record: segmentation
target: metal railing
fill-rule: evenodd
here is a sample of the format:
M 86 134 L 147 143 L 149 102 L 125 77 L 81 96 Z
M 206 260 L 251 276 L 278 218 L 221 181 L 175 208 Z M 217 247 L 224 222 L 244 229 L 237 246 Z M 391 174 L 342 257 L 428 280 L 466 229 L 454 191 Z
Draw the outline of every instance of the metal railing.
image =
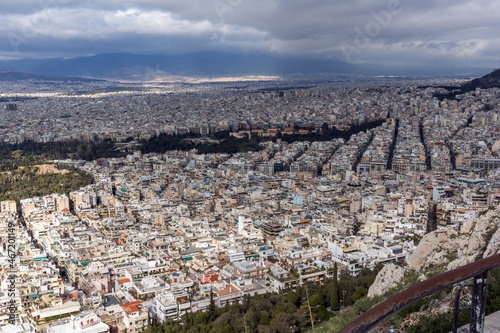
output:
M 419 283 L 395 295 L 374 307 L 343 328 L 339 333 L 352 333 L 356 332 L 363 333 L 367 332 L 392 315 L 423 298 L 443 289 L 458 283 L 472 278 L 474 280 L 472 286 L 473 288 L 470 327 L 470 333 L 482 333 L 484 328 L 484 324 L 486 305 L 486 297 L 487 277 L 488 271 L 500 267 L 500 253 L 439 275 Z M 456 332 L 456 325 L 454 322 L 454 332 Z

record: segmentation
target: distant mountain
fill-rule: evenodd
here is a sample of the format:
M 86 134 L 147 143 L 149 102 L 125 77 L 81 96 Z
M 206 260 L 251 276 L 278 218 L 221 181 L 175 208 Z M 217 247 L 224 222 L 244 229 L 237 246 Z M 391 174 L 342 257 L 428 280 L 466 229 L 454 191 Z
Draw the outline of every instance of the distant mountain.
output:
M 500 67 L 492 72 L 480 78 L 477 78 L 463 85 L 462 86 L 462 90 L 465 92 L 473 91 L 477 88 L 485 89 L 492 88 L 500 88 Z
M 0 61 L 0 70 L 7 70 L 54 76 L 77 76 L 97 78 L 150 79 L 167 75 L 197 76 L 278 75 L 303 73 L 354 74 L 377 75 L 463 75 L 474 76 L 483 74 L 492 69 L 470 68 L 443 68 L 393 67 L 368 64 L 351 64 L 339 61 L 280 56 L 266 53 L 254 54 L 237 54 L 222 52 L 199 52 L 186 54 L 168 55 L 144 55 L 124 53 L 102 54 L 86 57 L 80 57 L 67 59 L 59 58 L 7 60 Z
M 0 68 L 45 75 L 62 76 L 78 76 L 104 78 L 149 78 L 165 75 L 204 76 L 217 75 L 266 74 L 285 74 L 301 72 L 307 73 L 322 72 L 348 73 L 353 72 L 349 64 L 327 61 L 315 61 L 289 58 L 285 59 L 266 55 L 240 55 L 218 52 L 205 52 L 179 55 L 143 55 L 122 53 L 106 54 L 68 59 L 57 58 L 45 59 L 31 59 L 13 60 L 0 62 Z
M 451 99 L 455 99 L 456 95 L 461 95 L 475 90 L 477 88 L 485 89 L 492 88 L 500 88 L 500 68 L 494 70 L 490 73 L 480 78 L 477 78 L 465 83 L 460 86 L 446 86 L 440 87 L 447 90 L 449 92 L 443 94 L 439 93 L 434 95 L 436 97 L 440 100 Z
M 0 72 L 0 81 L 13 81 L 26 80 L 49 81 L 62 81 L 83 82 L 96 81 L 95 79 L 91 79 L 76 77 L 57 77 L 46 75 L 34 74 L 19 72 L 13 72 L 7 71 L 9 72 Z

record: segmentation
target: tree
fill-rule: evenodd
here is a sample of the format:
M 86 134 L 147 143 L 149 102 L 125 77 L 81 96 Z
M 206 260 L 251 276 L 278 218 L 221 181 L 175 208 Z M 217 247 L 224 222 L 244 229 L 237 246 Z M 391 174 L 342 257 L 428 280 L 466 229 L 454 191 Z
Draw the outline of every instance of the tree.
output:
M 210 329 L 210 333 L 231 333 L 235 332 L 235 328 L 230 325 L 229 323 L 225 322 L 218 322 L 213 325 L 211 331 Z
M 242 306 L 242 311 L 247 312 L 249 309 L 251 301 L 251 296 L 249 294 L 245 294 L 243 297 Z
M 209 315 L 210 322 L 214 321 L 216 318 L 216 307 L 214 299 L 214 294 L 211 288 L 210 295 L 210 301 L 207 311 Z
M 289 302 L 296 306 L 300 306 L 300 299 L 299 295 L 295 291 L 291 290 L 287 292 L 287 298 L 288 302 Z
M 13 158 L 17 161 L 21 160 L 21 159 L 23 155 L 23 151 L 21 150 L 16 150 L 11 153 L 12 158 Z
M 314 316 L 315 320 L 319 320 L 322 321 L 328 317 L 328 314 L 323 304 L 323 299 L 319 293 L 316 293 L 310 297 L 309 302 L 312 312 Z
M 276 315 L 276 318 L 272 321 L 270 325 L 273 332 L 281 332 L 285 333 L 289 332 L 294 331 L 293 328 L 295 325 L 296 319 L 293 314 L 285 313 L 286 312 L 281 312 Z
M 486 312 L 487 315 L 499 310 L 500 308 L 500 269 L 496 269 L 489 272 L 488 275 L 487 295 Z
M 331 301 L 330 302 L 332 311 L 335 311 L 339 309 L 339 295 L 338 276 L 338 271 L 337 264 L 335 261 L 334 267 L 333 286 L 332 290 Z
M 200 311 L 199 311 L 195 313 L 194 324 L 195 325 L 201 325 L 208 324 L 209 320 L 210 322 L 210 317 L 208 313 Z
M 358 300 L 366 296 L 368 292 L 368 291 L 365 287 L 361 286 L 357 287 L 354 293 L 351 297 L 352 302 L 354 303 Z
M 307 304 L 309 313 L 310 321 L 312 328 L 313 332 L 315 331 L 314 326 L 314 320 L 311 309 L 310 301 L 309 299 L 307 285 L 305 286 L 306 298 Z

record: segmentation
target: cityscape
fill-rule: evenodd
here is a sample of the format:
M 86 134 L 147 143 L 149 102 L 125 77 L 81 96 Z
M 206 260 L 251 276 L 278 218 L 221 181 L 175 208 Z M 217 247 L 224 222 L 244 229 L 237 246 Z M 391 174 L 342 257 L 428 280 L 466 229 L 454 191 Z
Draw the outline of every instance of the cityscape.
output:
M 434 41 L 410 42 L 394 33 L 406 17 L 410 26 L 426 28 L 410 19 L 436 14 L 423 4 L 400 1 L 382 4 L 363 21 L 356 13 L 365 13 L 358 2 L 334 10 L 324 4 L 290 5 L 257 1 L 264 8 L 265 24 L 246 1 L 216 1 L 209 6 L 193 0 L 190 8 L 177 2 L 134 1 L 122 7 L 93 1 L 83 5 L 59 0 L 39 5 L 47 20 L 36 19 L 15 4 L 6 8 L 0 28 L 10 42 L 0 41 L 0 333 L 314 332 L 500 332 L 500 68 L 494 55 L 478 63 L 479 55 L 494 53 L 494 40 L 465 39 L 445 46 Z M 320 33 L 325 16 L 352 15 L 355 38 Z M 458 19 L 466 9 L 482 14 L 469 0 L 460 5 L 438 4 Z M 16 15 L 27 17 L 37 33 L 10 27 Z M 429 27 L 436 39 L 455 37 Z M 476 23 L 490 39 L 487 14 L 483 25 Z M 94 14 L 94 28 L 81 24 Z M 78 29 L 89 29 L 85 41 Z M 456 31 L 471 31 L 457 24 Z M 120 33 L 133 34 L 127 40 Z

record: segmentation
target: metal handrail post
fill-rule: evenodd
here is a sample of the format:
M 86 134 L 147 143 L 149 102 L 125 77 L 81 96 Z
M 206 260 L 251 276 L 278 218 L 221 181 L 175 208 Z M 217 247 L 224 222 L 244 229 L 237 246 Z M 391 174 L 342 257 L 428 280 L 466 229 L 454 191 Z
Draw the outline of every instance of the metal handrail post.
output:
M 484 329 L 484 326 L 486 307 L 487 279 L 488 271 L 486 271 L 475 277 L 474 276 L 473 288 L 472 305 L 471 312 L 470 329 L 470 333 L 483 333 Z
M 459 314 L 460 306 L 460 297 L 462 292 L 465 287 L 469 287 L 473 286 L 470 284 L 465 285 L 459 286 L 456 292 L 454 304 L 454 309 L 453 328 L 452 333 L 457 333 L 458 329 Z

